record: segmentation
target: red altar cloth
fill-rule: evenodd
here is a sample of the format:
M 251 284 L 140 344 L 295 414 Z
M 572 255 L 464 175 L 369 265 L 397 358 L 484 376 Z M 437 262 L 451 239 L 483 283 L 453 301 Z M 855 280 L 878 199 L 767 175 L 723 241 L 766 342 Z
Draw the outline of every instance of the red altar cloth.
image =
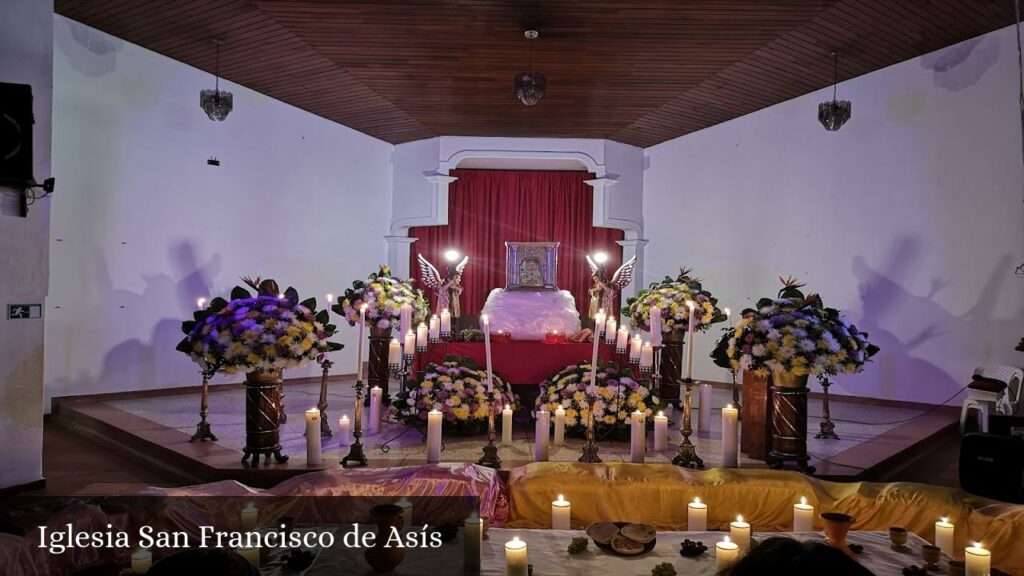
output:
M 568 342 L 563 344 L 546 344 L 541 341 L 513 341 L 501 343 L 491 342 L 493 370 L 504 380 L 513 384 L 535 386 L 570 365 L 583 361 L 588 361 L 592 358 L 593 344 Z M 472 358 L 482 369 L 485 365 L 484 343 L 480 342 L 454 342 L 433 345 L 427 355 L 428 362 L 440 362 L 448 355 Z M 611 359 L 612 350 L 602 343 L 599 347 L 599 357 L 604 361 Z

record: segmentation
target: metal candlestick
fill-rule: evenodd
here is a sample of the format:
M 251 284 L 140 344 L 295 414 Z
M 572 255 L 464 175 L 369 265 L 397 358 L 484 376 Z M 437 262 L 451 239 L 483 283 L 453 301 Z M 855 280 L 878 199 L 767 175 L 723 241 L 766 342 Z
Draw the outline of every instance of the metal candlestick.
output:
M 586 440 L 582 450 L 581 456 L 579 457 L 578 462 L 585 463 L 599 463 L 602 461 L 598 455 L 598 448 L 595 437 L 593 414 L 593 406 L 591 402 L 589 408 L 586 432 Z
M 202 378 L 200 421 L 197 425 L 195 434 L 190 438 L 189 442 L 205 440 L 217 441 L 217 437 L 212 432 L 210 425 L 207 421 L 209 409 L 209 398 L 208 381 L 211 375 L 208 371 L 201 372 Z
M 361 441 L 362 434 L 361 427 L 363 404 L 362 400 L 364 384 L 361 380 L 357 380 L 354 386 L 356 393 L 354 412 L 354 430 L 353 432 L 354 442 L 350 447 L 350 451 L 340 462 L 343 467 L 364 467 L 368 464 Z
M 737 409 L 740 419 L 742 419 L 742 412 L 741 408 L 739 391 L 736 370 L 730 370 L 731 374 L 732 384 L 732 388 L 733 406 Z
M 328 406 L 327 397 L 327 382 L 329 370 L 333 366 L 333 362 L 325 357 L 321 362 L 322 374 L 319 400 L 316 406 L 320 412 L 320 419 L 321 437 L 330 438 L 333 436 L 326 410 Z
M 704 464 L 702 459 L 697 455 L 695 446 L 690 442 L 690 435 L 692 434 L 691 413 L 692 402 L 691 395 L 691 390 L 693 383 L 692 378 L 686 378 L 681 381 L 684 387 L 683 412 L 683 419 L 681 431 L 682 437 L 676 455 L 672 461 L 673 465 L 689 468 L 698 469 L 704 469 Z
M 818 439 L 823 439 L 827 438 L 839 440 L 839 436 L 835 433 L 835 425 L 830 419 L 829 396 L 829 389 L 831 382 L 826 378 L 822 378 L 820 381 L 824 392 L 822 418 L 820 425 L 820 431 L 814 436 Z
M 498 448 L 495 443 L 496 438 L 493 393 L 493 389 L 488 410 L 488 442 L 483 448 L 483 456 L 478 460 L 477 464 L 495 469 L 500 469 L 501 465 L 501 460 L 498 454 Z

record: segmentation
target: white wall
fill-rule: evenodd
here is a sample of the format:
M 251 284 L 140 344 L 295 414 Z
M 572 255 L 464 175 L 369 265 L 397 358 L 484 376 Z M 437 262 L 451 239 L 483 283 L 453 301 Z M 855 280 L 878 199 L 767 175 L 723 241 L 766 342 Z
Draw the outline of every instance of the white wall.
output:
M 28 218 L 13 216 L 4 211 L 0 215 L 0 302 L 3 308 L 0 326 L 0 435 L 4 446 L 0 453 L 0 487 L 24 484 L 38 480 L 42 477 L 42 418 L 44 321 L 40 320 L 7 320 L 7 303 L 43 303 L 46 299 L 48 267 L 48 240 L 50 199 L 43 199 L 31 206 Z M 51 144 L 53 1 L 49 0 L 3 0 L 0 22 L 0 82 L 31 84 L 33 89 L 34 135 L 33 155 L 35 176 L 38 182 L 50 176 Z M 17 194 L 0 189 L 0 203 L 16 205 Z
M 391 200 L 391 145 L 241 87 L 222 82 L 234 95 L 235 109 L 223 123 L 210 121 L 198 106 L 200 90 L 214 85 L 211 75 L 59 16 L 55 20 L 54 170 L 61 188 L 53 214 L 51 283 L 47 322 L 46 397 L 198 384 L 198 376 L 190 360 L 175 351 L 181 320 L 190 316 L 197 296 L 226 295 L 242 275 L 262 275 L 296 287 L 304 297 L 340 294 L 351 281 L 374 271 L 387 255 L 380 231 L 388 229 Z M 347 348 L 335 356 L 338 371 L 354 371 L 355 332 L 343 325 L 339 339 Z M 318 373 L 315 366 L 285 376 L 298 377 Z M 209 155 L 221 159 L 220 168 L 206 165 Z
M 777 291 L 779 275 L 794 275 L 823 295 L 826 303 L 842 309 L 883 348 L 864 375 L 840 378 L 839 393 L 938 403 L 966 384 L 975 365 L 994 362 L 1024 364 L 1024 357 L 1012 349 L 1024 333 L 1024 279 L 1015 278 L 1012 269 L 1024 260 L 1024 209 L 1015 40 L 1012 27 L 840 84 L 838 97 L 853 101 L 852 120 L 837 133 L 828 133 L 816 122 L 816 104 L 831 97 L 831 90 L 823 90 L 648 149 L 649 167 L 644 176 L 645 226 L 650 242 L 645 273 L 648 282 L 676 272 L 678 265 L 692 266 L 725 306 L 740 309 Z M 713 338 L 709 335 L 698 340 L 696 377 L 722 380 L 726 375 L 707 358 Z

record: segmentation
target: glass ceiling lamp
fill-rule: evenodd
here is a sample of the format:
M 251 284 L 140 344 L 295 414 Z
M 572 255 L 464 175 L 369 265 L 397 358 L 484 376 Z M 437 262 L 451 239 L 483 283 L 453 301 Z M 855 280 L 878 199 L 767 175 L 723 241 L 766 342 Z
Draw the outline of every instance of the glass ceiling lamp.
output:
M 532 42 L 531 41 L 529 53 L 529 65 L 528 67 L 531 71 L 527 71 L 516 74 L 514 83 L 516 96 L 525 106 L 534 106 L 543 96 L 546 89 L 546 78 L 543 73 L 532 71 Z M 530 41 L 537 39 L 539 35 L 538 31 L 534 30 L 528 30 L 524 32 L 524 36 Z
M 222 41 L 218 39 L 212 40 L 216 46 L 215 85 L 215 89 L 205 89 L 201 91 L 200 106 L 211 120 L 216 121 L 223 121 L 233 109 L 233 96 L 229 91 L 219 91 L 219 58 L 220 48 Z
M 818 107 L 818 118 L 820 123 L 829 131 L 837 131 L 851 118 L 851 102 L 847 100 L 840 101 L 836 99 L 836 92 L 838 81 L 838 59 L 837 52 L 830 53 L 834 59 L 834 73 L 833 100 L 820 103 Z

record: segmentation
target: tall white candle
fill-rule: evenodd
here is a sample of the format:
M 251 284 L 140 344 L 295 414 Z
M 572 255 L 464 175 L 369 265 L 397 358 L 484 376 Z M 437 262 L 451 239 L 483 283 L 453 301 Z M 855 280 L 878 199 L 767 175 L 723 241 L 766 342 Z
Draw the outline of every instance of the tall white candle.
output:
M 990 572 L 991 556 L 990 551 L 984 548 L 980 542 L 975 542 L 973 545 L 965 548 L 965 576 L 989 576 Z
M 343 415 L 339 420 L 339 445 L 343 447 L 348 446 L 352 443 L 352 432 L 350 419 L 347 415 Z
M 506 576 L 528 576 L 528 551 L 526 543 L 517 536 L 505 544 L 506 568 Z
M 646 445 L 646 417 L 644 413 L 637 410 L 630 414 L 631 429 L 630 461 L 633 463 L 643 463 L 645 459 Z
M 686 303 L 689 309 L 688 326 L 688 336 L 686 344 L 687 352 L 686 374 L 686 378 L 692 381 L 692 369 L 695 328 L 695 302 L 691 301 L 687 301 Z
M 712 386 L 707 383 L 702 383 L 699 388 L 698 433 L 709 433 L 711 430 L 712 408 Z
M 254 567 L 259 568 L 260 566 L 260 548 L 256 547 L 238 547 L 235 551 L 244 558 Z
M 396 366 L 401 364 L 402 346 L 397 338 L 392 338 L 389 344 L 388 364 L 392 366 Z
M 363 303 L 360 307 L 360 315 L 358 335 L 357 356 L 357 381 L 361 381 L 363 377 L 363 361 L 365 318 L 367 305 Z
M 314 407 L 305 412 L 306 430 L 306 446 L 307 466 L 318 466 L 322 464 L 321 453 L 321 438 L 320 421 L 321 415 L 320 410 Z
M 746 550 L 750 548 L 751 526 L 749 523 L 744 521 L 742 515 L 739 515 L 735 521 L 730 524 L 730 534 L 733 540 L 742 550 Z
M 794 504 L 793 509 L 793 520 L 794 532 L 809 532 L 813 531 L 814 507 L 807 503 L 806 497 L 801 497 L 799 503 Z
M 442 312 L 440 318 L 440 331 L 443 333 L 451 333 L 451 313 L 446 307 Z
M 662 345 L 662 334 L 661 327 L 662 321 L 660 308 L 656 306 L 651 306 L 649 316 L 650 336 L 650 342 L 652 346 L 659 347 Z
M 486 384 L 488 393 L 492 393 L 493 387 L 492 356 L 491 353 L 490 328 L 489 316 L 483 313 L 480 318 L 484 336 L 485 352 L 486 376 L 487 380 Z
M 411 329 L 405 332 L 403 351 L 406 356 L 411 356 L 415 354 L 416 338 L 416 333 Z
M 442 440 L 442 413 L 436 409 L 432 409 L 428 414 L 427 445 L 427 463 L 439 463 L 440 459 Z
M 942 552 L 948 556 L 953 557 L 955 528 L 953 524 L 948 521 L 948 518 L 944 517 L 935 523 L 935 546 L 941 547 Z
M 464 528 L 464 574 L 470 575 L 479 574 L 481 571 L 481 564 L 483 533 L 483 521 L 475 510 L 465 521 Z
M 738 468 L 738 459 L 739 441 L 738 443 L 739 414 L 738 410 L 731 403 L 723 407 L 721 416 L 722 420 L 722 436 L 723 468 Z
M 729 568 L 738 560 L 740 550 L 738 545 L 730 540 L 730 536 L 725 536 L 724 539 L 716 544 L 716 572 L 720 572 Z
M 613 316 L 609 316 L 606 323 L 604 332 L 606 344 L 611 345 L 616 342 L 617 334 L 617 321 Z
M 649 341 L 648 343 L 644 344 L 641 350 L 640 357 L 640 366 L 643 368 L 649 368 L 653 366 L 653 355 L 654 353 L 652 345 Z
M 381 421 L 382 401 L 382 389 L 378 386 L 373 386 L 370 391 L 370 413 L 367 433 L 370 435 L 379 433 Z
M 641 350 L 643 345 L 643 340 L 639 333 L 631 339 L 630 344 L 629 356 L 630 362 L 636 361 L 639 362 L 641 354 Z
M 616 334 L 615 347 L 617 351 L 625 351 L 628 349 L 628 345 L 629 333 L 627 328 L 624 326 L 619 328 Z
M 245 532 L 253 530 L 256 526 L 258 522 L 258 509 L 254 504 L 250 502 L 240 511 L 240 525 L 241 531 Z
M 560 446 L 564 444 L 564 437 L 566 413 L 563 407 L 559 404 L 554 413 L 554 422 L 553 445 Z
M 569 501 L 565 500 L 563 495 L 559 494 L 557 499 L 552 502 L 551 512 L 552 514 L 552 529 L 559 530 L 567 530 L 571 529 L 571 505 Z
M 440 333 L 440 318 L 435 314 L 431 316 L 429 321 L 428 334 L 429 339 L 435 341 L 439 339 Z
M 512 444 L 512 434 L 513 412 L 510 405 L 506 404 L 502 412 L 502 445 L 509 446 Z
M 654 418 L 654 442 L 653 449 L 657 451 L 667 450 L 668 428 L 668 417 L 660 410 Z
M 707 504 L 703 503 L 699 497 L 695 497 L 693 501 L 688 504 L 688 516 L 687 531 L 702 532 L 707 530 L 707 516 L 708 508 Z
M 417 327 L 416 336 L 416 347 L 420 349 L 426 348 L 428 344 L 428 329 L 427 325 L 421 322 Z
M 137 574 L 146 574 L 152 565 L 152 554 L 150 550 L 146 548 L 139 548 L 131 554 L 131 571 Z
M 535 412 L 536 423 L 535 421 L 535 461 L 545 461 L 549 460 L 549 445 L 550 423 L 550 412 L 544 409 Z
M 412 327 L 412 315 L 413 309 L 410 303 L 405 303 L 400 306 L 400 322 L 399 333 L 405 335 Z

